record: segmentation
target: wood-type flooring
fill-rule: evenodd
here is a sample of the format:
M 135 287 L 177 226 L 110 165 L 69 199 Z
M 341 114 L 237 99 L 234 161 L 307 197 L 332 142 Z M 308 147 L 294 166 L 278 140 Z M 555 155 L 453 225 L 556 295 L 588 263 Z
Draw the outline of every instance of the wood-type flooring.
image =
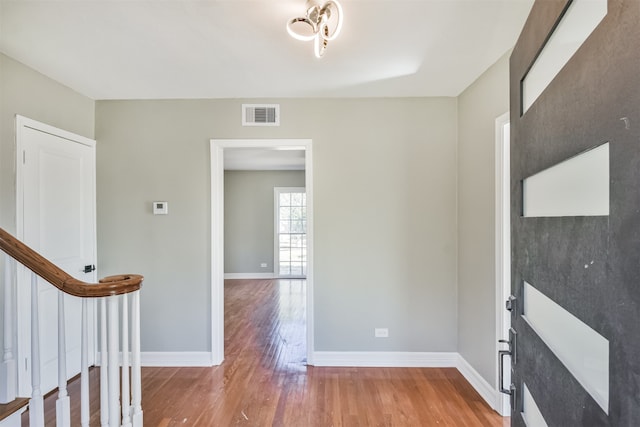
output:
M 389 426 L 507 426 L 509 418 L 502 418 L 490 408 L 455 368 L 343 368 L 306 366 L 306 284 L 304 280 L 226 280 L 225 285 L 225 362 L 218 367 L 142 368 L 144 426 L 284 426 L 288 427 Z M 99 426 L 99 368 L 91 369 L 91 425 Z M 68 385 L 72 401 L 72 426 L 79 426 L 79 380 Z M 55 425 L 54 396 L 46 399 L 46 426 Z

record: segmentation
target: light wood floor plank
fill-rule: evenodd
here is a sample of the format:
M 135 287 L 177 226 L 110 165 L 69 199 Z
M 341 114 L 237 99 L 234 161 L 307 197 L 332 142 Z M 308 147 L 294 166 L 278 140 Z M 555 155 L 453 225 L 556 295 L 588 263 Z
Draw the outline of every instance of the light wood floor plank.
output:
M 225 284 L 225 361 L 221 366 L 210 368 L 142 368 L 144 426 L 256 426 L 316 427 L 397 426 L 462 426 L 479 427 L 508 425 L 508 421 L 492 411 L 455 368 L 343 368 L 306 366 L 305 281 L 265 280 L 227 280 Z M 99 426 L 99 368 L 91 370 L 92 426 Z M 55 425 L 54 401 L 50 397 L 46 401 L 46 425 Z M 77 380 L 68 386 L 73 402 L 79 401 L 79 384 Z M 72 404 L 72 425 L 79 425 L 79 404 Z

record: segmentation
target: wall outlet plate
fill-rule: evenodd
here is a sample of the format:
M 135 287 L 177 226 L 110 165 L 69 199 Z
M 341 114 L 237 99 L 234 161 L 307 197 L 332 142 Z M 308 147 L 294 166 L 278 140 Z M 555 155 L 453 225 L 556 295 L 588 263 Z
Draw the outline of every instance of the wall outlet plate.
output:
M 389 337 L 389 333 L 388 328 L 375 328 L 375 329 L 374 333 L 376 338 L 385 338 Z

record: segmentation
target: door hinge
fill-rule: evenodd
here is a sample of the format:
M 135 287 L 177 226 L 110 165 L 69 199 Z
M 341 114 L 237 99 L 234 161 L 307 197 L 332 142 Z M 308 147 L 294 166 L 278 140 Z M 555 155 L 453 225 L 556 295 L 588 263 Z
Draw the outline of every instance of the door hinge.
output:
M 23 164 L 26 164 L 26 150 L 23 150 Z

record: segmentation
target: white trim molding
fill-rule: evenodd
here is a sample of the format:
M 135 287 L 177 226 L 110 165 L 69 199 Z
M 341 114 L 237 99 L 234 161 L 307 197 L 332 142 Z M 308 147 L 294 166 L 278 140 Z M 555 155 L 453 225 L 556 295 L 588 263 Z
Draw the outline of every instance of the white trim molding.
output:
M 456 367 L 458 370 L 487 403 L 492 408 L 502 416 L 509 416 L 509 413 L 505 414 L 501 412 L 502 397 L 505 396 L 499 392 L 488 382 L 466 361 L 462 355 L 457 354 L 457 360 Z
M 141 366 L 146 367 L 209 367 L 214 366 L 213 360 L 213 356 L 211 352 L 141 352 Z M 96 366 L 101 366 L 101 352 L 96 353 Z M 122 352 L 120 352 L 118 359 L 120 364 L 122 364 Z
M 454 352 L 328 352 L 322 351 L 313 353 L 313 366 L 338 367 L 455 367 L 458 359 L 458 354 Z
M 0 420 L 0 427 L 21 427 L 21 420 L 22 414 L 27 410 L 28 406 L 27 404 L 21 408 L 4 419 Z
M 209 367 L 213 366 L 213 356 L 211 352 L 141 352 L 141 365 L 145 367 Z
M 224 279 L 272 279 L 276 278 L 276 274 L 270 272 L 268 273 L 224 273 Z
M 497 356 L 500 350 L 506 349 L 505 344 L 499 343 L 499 339 L 507 339 L 509 335 L 509 330 L 511 323 L 510 317 L 505 308 L 505 302 L 510 294 L 511 267 L 510 260 L 510 137 L 508 133 L 510 129 L 510 113 L 506 112 L 495 119 L 495 275 L 496 279 L 495 298 L 496 331 L 495 346 L 495 384 L 499 387 L 499 374 L 500 364 Z M 509 396 L 498 392 L 494 401 L 489 403 L 495 410 L 503 416 L 510 416 L 510 401 Z M 504 373 L 507 384 L 510 380 L 510 368 Z
M 211 320 L 211 353 L 214 366 L 222 363 L 224 359 L 224 243 L 224 150 L 242 148 L 291 149 L 305 150 L 305 185 L 307 196 L 307 304 L 306 308 L 307 316 L 307 357 L 308 361 L 313 361 L 314 337 L 314 308 L 313 297 L 314 293 L 313 260 L 313 172 L 312 139 L 210 139 L 211 153 L 211 283 L 211 304 L 210 308 Z

